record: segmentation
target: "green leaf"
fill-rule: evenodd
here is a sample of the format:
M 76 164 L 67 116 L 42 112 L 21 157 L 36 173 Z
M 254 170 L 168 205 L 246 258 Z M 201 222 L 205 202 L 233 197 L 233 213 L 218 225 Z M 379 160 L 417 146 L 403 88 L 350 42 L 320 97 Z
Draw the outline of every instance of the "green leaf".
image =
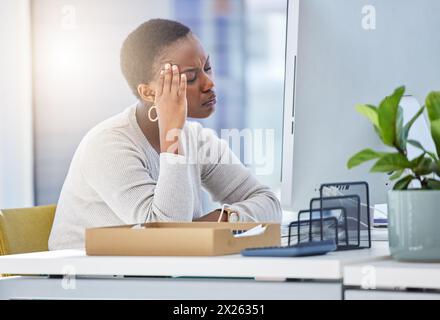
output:
M 377 107 L 371 105 L 365 104 L 361 105 L 357 105 L 356 107 L 356 110 L 370 120 L 373 125 L 377 128 L 379 128 L 379 124 L 378 113 Z
M 410 140 L 406 141 L 413 146 L 423 151 L 426 151 L 424 147 L 421 144 L 421 143 L 415 140 L 408 139 Z
M 413 167 L 413 171 L 416 175 L 421 176 L 427 175 L 432 173 L 433 171 L 432 162 L 433 164 L 433 162 L 431 158 L 424 157 L 414 169 Z
M 402 135 L 401 139 L 402 139 L 404 147 L 401 149 L 406 150 L 406 145 L 408 138 L 409 132 L 412 126 L 419 117 L 423 114 L 425 107 L 426 106 L 424 106 L 419 109 L 419 110 L 413 117 L 403 128 L 401 133 Z
M 426 105 L 428 112 L 429 118 L 431 122 L 440 119 L 440 91 L 434 92 L 436 91 L 432 91 L 427 97 L 426 100 Z
M 399 171 L 395 171 L 393 175 L 388 178 L 392 181 L 400 178 L 402 174 L 403 174 L 405 170 L 397 170 Z
M 430 174 L 434 171 L 433 162 L 434 161 L 430 158 L 428 156 L 427 158 L 425 153 L 421 154 L 421 155 L 414 159 L 410 162 L 411 166 L 411 170 L 418 176 L 422 176 Z
M 397 110 L 396 121 L 396 146 L 400 148 L 400 150 L 406 150 L 407 136 L 403 127 L 403 108 L 399 105 Z
M 371 172 L 387 172 L 400 170 L 408 168 L 411 168 L 411 164 L 406 157 L 399 153 L 390 153 L 383 155 L 375 164 L 371 170 Z
M 427 186 L 431 189 L 436 190 L 440 190 L 440 181 L 433 179 L 427 179 L 425 180 L 427 184 Z
M 433 91 L 427 96 L 426 101 L 426 105 L 428 112 L 429 117 L 431 124 L 431 134 L 435 144 L 436 145 L 437 155 L 440 156 L 440 91 Z
M 433 153 L 429 151 L 426 150 L 421 144 L 421 143 L 415 140 L 413 140 L 409 139 L 408 141 L 407 139 L 407 143 L 423 151 L 427 154 L 434 158 L 432 159 L 437 161 L 438 160 L 437 156 Z
M 396 190 L 406 190 L 413 179 L 415 179 L 415 177 L 411 175 L 407 175 L 409 176 L 406 176 L 400 180 L 396 182 L 393 189 Z
M 425 156 L 425 153 L 422 154 L 416 158 L 410 161 L 410 168 L 412 169 L 417 167 L 423 160 Z
M 380 158 L 383 154 L 384 153 L 379 153 L 374 151 L 370 149 L 364 149 L 356 154 L 350 158 L 347 164 L 348 169 L 351 169 L 365 162 L 375 159 Z
M 396 136 L 397 131 L 396 128 L 398 121 L 399 104 L 403 95 L 405 91 L 405 87 L 403 86 L 396 89 L 392 95 L 385 98 L 380 104 L 378 110 L 379 125 L 381 134 L 382 141 L 389 146 L 395 146 L 397 141 Z
M 438 176 L 440 177 L 440 161 L 435 161 L 437 162 L 433 162 L 431 165 L 432 172 L 433 172 Z
M 423 113 L 425 109 L 425 106 L 424 106 L 419 109 L 419 110 L 413 117 L 405 126 L 404 128 L 406 132 L 407 136 L 410 129 L 415 122 Z
M 440 119 L 436 119 L 438 120 L 431 121 L 431 134 L 435 144 L 437 152 L 437 155 L 440 156 Z
M 374 129 L 377 134 L 382 141 L 383 141 L 381 131 L 380 133 L 380 128 L 378 127 L 374 127 Z

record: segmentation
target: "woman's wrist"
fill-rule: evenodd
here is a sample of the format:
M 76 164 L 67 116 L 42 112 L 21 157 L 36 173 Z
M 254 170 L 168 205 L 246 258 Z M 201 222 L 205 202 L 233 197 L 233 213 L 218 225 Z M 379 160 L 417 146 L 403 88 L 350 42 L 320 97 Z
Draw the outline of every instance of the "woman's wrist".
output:
M 161 143 L 161 153 L 166 153 L 179 154 L 178 142 L 171 142 L 165 141 L 167 142 Z
M 218 222 L 218 220 L 220 217 L 221 209 L 217 209 L 199 218 L 195 219 L 194 220 L 194 221 L 203 222 Z M 223 219 L 219 222 L 228 222 L 228 217 L 226 213 L 224 211 L 222 218 Z
M 184 155 L 180 144 L 181 129 L 172 129 L 170 130 L 164 130 L 166 131 L 160 133 L 160 146 L 161 152 L 164 152 L 178 154 Z

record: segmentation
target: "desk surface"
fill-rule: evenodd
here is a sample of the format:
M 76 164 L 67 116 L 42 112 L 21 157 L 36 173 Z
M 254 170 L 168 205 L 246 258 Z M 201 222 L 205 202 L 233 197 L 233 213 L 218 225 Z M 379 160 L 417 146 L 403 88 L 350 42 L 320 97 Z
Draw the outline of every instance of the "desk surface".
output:
M 0 258 L 0 274 L 26 274 L 63 275 L 68 274 L 98 276 L 122 275 L 131 276 L 169 276 L 251 278 L 264 279 L 283 279 L 287 278 L 306 279 L 340 280 L 342 277 L 343 267 L 349 264 L 385 259 L 389 254 L 387 242 L 373 242 L 373 249 L 366 249 L 341 252 L 334 252 L 321 256 L 293 258 L 242 257 L 241 255 L 232 255 L 212 257 L 141 257 L 125 256 L 121 257 L 115 256 L 87 256 L 84 251 L 72 250 L 64 250 L 5 256 Z
M 364 278 L 371 274 L 375 288 L 394 288 L 398 287 L 409 288 L 440 289 L 440 263 L 421 263 L 399 262 L 389 257 L 381 261 L 374 261 L 370 263 L 364 263 L 347 266 L 344 269 L 344 285 L 351 286 L 358 286 L 362 287 L 363 281 L 367 281 L 366 284 L 369 285 L 369 279 Z

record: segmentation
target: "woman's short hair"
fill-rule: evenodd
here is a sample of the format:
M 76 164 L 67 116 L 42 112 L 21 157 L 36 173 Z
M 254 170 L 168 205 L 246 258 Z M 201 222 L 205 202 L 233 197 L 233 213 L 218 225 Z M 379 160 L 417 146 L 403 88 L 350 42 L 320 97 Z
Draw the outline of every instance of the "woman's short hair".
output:
M 153 78 L 153 68 L 157 58 L 163 51 L 167 47 L 178 40 L 188 35 L 192 31 L 188 27 L 176 21 L 161 19 L 152 19 L 139 26 L 127 36 L 122 46 L 120 57 L 120 63 L 122 72 L 128 84 L 135 96 L 139 98 L 137 88 L 139 84 L 148 84 Z

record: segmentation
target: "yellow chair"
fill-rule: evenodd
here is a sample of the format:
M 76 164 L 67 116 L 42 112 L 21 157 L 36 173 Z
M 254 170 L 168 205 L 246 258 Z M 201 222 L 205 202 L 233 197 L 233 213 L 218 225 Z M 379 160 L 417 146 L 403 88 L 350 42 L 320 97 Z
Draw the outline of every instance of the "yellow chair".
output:
M 48 251 L 48 241 L 54 218 L 56 206 L 54 205 L 27 208 L 0 210 L 0 255 L 6 255 L 44 251 Z

